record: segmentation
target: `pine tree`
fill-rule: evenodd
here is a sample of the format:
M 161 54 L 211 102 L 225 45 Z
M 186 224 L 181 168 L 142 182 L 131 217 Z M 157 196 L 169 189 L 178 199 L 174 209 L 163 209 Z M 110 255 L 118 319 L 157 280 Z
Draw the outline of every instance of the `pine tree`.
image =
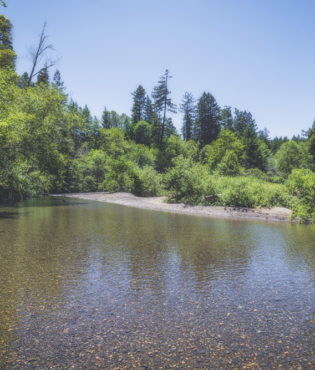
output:
M 28 79 L 28 74 L 29 73 L 25 72 L 21 75 L 18 85 L 20 88 L 24 88 L 27 87 Z
M 214 97 L 209 93 L 204 92 L 198 102 L 197 107 L 197 116 L 195 126 L 193 131 L 194 135 L 194 138 L 198 140 L 201 146 L 203 146 L 210 143 L 217 138 L 218 134 L 220 130 L 220 108 L 216 101 Z
M 221 128 L 227 130 L 233 131 L 234 130 L 233 127 L 234 121 L 232 111 L 230 106 L 226 106 L 222 109 L 221 110 L 221 115 L 220 120 Z
M 194 123 L 196 110 L 195 103 L 194 99 L 191 93 L 186 92 L 183 98 L 182 103 L 180 106 L 180 111 L 184 114 L 183 121 L 182 131 L 183 137 L 185 141 L 192 139 L 192 137 L 193 131 L 192 133 Z
M 137 89 L 132 93 L 133 98 L 132 117 L 132 123 L 136 123 L 142 120 L 144 120 L 145 111 L 146 97 L 146 93 L 144 88 L 140 85 L 139 85 Z
M 47 84 L 49 83 L 49 78 L 48 69 L 46 66 L 40 70 L 37 76 L 37 84 L 42 84 L 40 83 Z
M 110 128 L 111 128 L 110 113 L 107 109 L 106 107 L 105 107 L 102 114 L 101 123 L 102 127 L 107 129 Z
M 61 75 L 59 70 L 57 69 L 54 74 L 53 78 L 53 82 L 54 86 L 61 91 L 65 90 L 64 89 L 64 84 L 62 80 L 61 79 Z
M 93 119 L 91 115 L 90 111 L 87 105 L 85 105 L 83 109 L 81 111 L 83 116 L 85 120 L 88 124 L 92 124 L 90 123 L 94 120 Z
M 244 157 L 245 159 L 243 165 L 247 168 L 258 168 L 262 170 L 265 170 L 267 163 L 267 158 L 269 154 L 269 151 L 265 141 L 261 138 L 259 138 L 259 134 L 257 130 L 257 126 L 255 121 L 251 113 L 246 111 L 241 111 L 235 108 L 234 117 L 234 121 L 233 126 L 235 134 L 239 137 L 242 142 L 244 146 Z
M 9 19 L 2 15 L 0 15 L 0 68 L 7 68 L 14 69 L 15 67 L 15 63 L 16 55 L 13 49 L 12 32 L 12 25 Z
M 234 113 L 234 120 L 233 127 L 236 134 L 241 138 L 244 134 L 246 129 L 247 132 L 251 132 L 252 137 L 257 135 L 257 126 L 254 119 L 253 118 L 251 113 L 246 111 L 241 111 L 235 108 Z
M 155 124 L 153 123 L 156 122 L 156 115 L 153 109 L 152 101 L 151 100 L 149 96 L 147 95 L 145 99 L 144 116 L 144 121 L 145 121 L 151 124 Z
M 112 110 L 113 111 L 108 111 L 105 106 L 102 116 L 101 121 L 101 123 L 102 127 L 108 129 L 116 127 L 119 128 L 124 131 L 128 131 L 130 123 L 130 117 L 129 117 L 125 114 L 123 114 L 119 115 L 116 111 Z
M 166 131 L 167 112 L 176 113 L 176 105 L 172 103 L 170 96 L 171 93 L 168 88 L 168 81 L 171 77 L 167 69 L 164 74 L 160 79 L 157 86 L 153 89 L 152 98 L 154 99 L 153 108 L 158 117 L 159 122 L 158 123 L 158 146 L 162 147 L 163 142 Z

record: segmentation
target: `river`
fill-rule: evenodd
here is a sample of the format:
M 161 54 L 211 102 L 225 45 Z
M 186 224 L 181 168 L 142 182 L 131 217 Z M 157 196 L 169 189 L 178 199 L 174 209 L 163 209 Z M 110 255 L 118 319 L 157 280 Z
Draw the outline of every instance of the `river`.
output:
M 254 369 L 291 368 L 312 369 L 315 364 L 315 227 L 310 225 L 297 225 L 255 221 L 218 220 L 200 217 L 165 213 L 81 200 L 57 198 L 48 198 L 0 207 L 0 368 L 29 369 L 95 369 L 127 368 L 146 369 L 170 368 L 183 369 L 197 368 L 202 369 L 247 368 Z

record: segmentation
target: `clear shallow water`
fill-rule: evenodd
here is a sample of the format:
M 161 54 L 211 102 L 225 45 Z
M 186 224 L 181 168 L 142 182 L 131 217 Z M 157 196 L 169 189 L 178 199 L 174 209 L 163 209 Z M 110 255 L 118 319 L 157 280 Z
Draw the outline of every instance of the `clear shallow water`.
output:
M 315 228 L 310 226 L 209 219 L 205 218 L 155 212 L 93 202 L 57 198 L 22 203 L 14 207 L 0 207 L 0 368 L 32 369 L 55 368 L 154 368 L 264 368 L 295 368 L 310 369 L 315 367 Z

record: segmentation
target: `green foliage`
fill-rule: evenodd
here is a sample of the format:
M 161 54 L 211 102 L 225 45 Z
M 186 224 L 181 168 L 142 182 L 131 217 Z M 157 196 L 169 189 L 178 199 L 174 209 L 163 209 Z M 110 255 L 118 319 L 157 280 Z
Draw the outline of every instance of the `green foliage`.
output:
M 156 149 L 151 149 L 144 145 L 140 144 L 130 145 L 130 150 L 127 155 L 127 157 L 139 167 L 142 168 L 148 166 L 154 167 L 156 160 Z
M 115 159 L 117 159 L 128 151 L 131 145 L 125 140 L 125 136 L 123 132 L 118 128 L 112 128 L 110 129 L 100 129 L 100 148 L 106 152 L 107 154 Z
M 105 106 L 102 116 L 101 123 L 101 124 L 103 128 L 108 129 L 115 128 L 119 128 L 125 132 L 127 132 L 130 124 L 130 118 L 126 115 L 124 114 L 120 115 L 116 112 L 112 110 L 113 111 L 108 111 Z
M 250 112 L 245 111 L 241 111 L 235 108 L 234 112 L 233 125 L 233 129 L 236 134 L 240 137 L 243 137 L 244 134 L 252 136 L 256 136 L 257 130 L 257 126 L 255 121 Z
M 189 159 L 179 156 L 174 161 L 174 167 L 167 172 L 164 179 L 166 185 L 166 189 L 170 192 L 169 196 L 169 200 L 176 202 L 180 201 L 181 202 L 191 204 L 202 204 L 205 200 L 205 196 L 214 195 L 215 191 L 206 167 L 200 164 L 195 164 Z
M 161 175 L 156 172 L 151 166 L 145 166 L 145 167 L 137 169 L 135 173 L 134 186 L 133 191 L 136 195 L 145 196 L 156 196 L 161 194 L 163 190 L 162 185 L 162 179 Z
M 254 207 L 255 205 L 254 199 L 249 192 L 249 188 L 246 181 L 243 179 L 237 182 L 233 183 L 233 186 L 227 186 L 221 189 L 223 191 L 220 195 L 220 204 L 225 206 L 238 207 Z
M 207 145 L 217 138 L 220 130 L 220 108 L 216 101 L 214 97 L 209 93 L 204 92 L 198 101 L 197 106 L 196 115 L 196 119 L 194 127 L 193 134 L 194 138 L 199 142 L 201 146 Z
M 144 110 L 144 121 L 145 121 L 151 124 L 154 124 L 158 122 L 158 117 L 156 113 L 154 111 L 152 102 L 149 96 L 146 96 Z
M 175 160 L 176 165 L 167 172 L 164 179 L 166 188 L 170 193 L 169 199 L 176 202 L 180 201 L 189 204 L 214 204 L 223 206 L 238 207 L 260 207 L 258 206 L 271 207 L 275 206 L 292 207 L 295 203 L 295 197 L 290 194 L 284 185 L 280 184 L 274 184 L 251 177 L 245 177 L 241 176 L 237 177 L 223 176 L 218 177 L 209 174 L 205 166 L 193 163 L 187 159 L 180 157 Z
M 187 92 L 184 95 L 182 102 L 180 106 L 180 110 L 183 114 L 184 115 L 183 120 L 182 131 L 183 137 L 185 141 L 191 140 L 193 135 L 193 128 L 195 121 L 195 115 L 196 111 L 195 102 L 192 94 Z
M 32 170 L 28 163 L 20 160 L 20 161 L 12 163 L 4 168 L 0 169 L 0 201 L 15 201 L 41 194 L 48 194 L 50 183 L 49 175 L 37 170 Z
M 217 167 L 217 171 L 219 175 L 228 176 L 235 176 L 240 174 L 241 170 L 241 168 L 239 160 L 235 152 L 231 150 L 227 150 L 224 155 L 222 159 L 219 163 Z
M 283 143 L 275 155 L 276 165 L 277 170 L 284 176 L 286 177 L 290 174 L 293 169 L 298 168 L 305 168 L 309 167 L 310 163 L 310 158 L 304 143 L 298 143 L 291 140 Z
M 111 160 L 109 164 L 110 168 L 109 172 L 106 174 L 105 179 L 102 185 L 103 191 L 117 191 L 134 192 L 134 184 L 136 173 L 137 167 L 131 161 L 125 160 L 121 158 L 117 160 Z
M 40 70 L 37 76 L 37 84 L 43 83 L 44 84 L 48 84 L 49 82 L 49 76 L 48 69 L 46 66 Z
M 10 49 L 1 49 L 0 47 L 0 68 L 5 68 L 14 69 L 15 67 L 15 63 L 16 55 L 14 51 Z
M 245 148 L 243 165 L 247 168 L 258 168 L 262 170 L 266 170 L 269 156 L 270 155 L 269 150 L 265 142 L 257 137 L 257 134 L 249 129 L 245 129 L 244 135 L 241 140 Z
M 145 119 L 146 99 L 146 93 L 144 88 L 140 85 L 139 85 L 137 89 L 132 93 L 133 98 L 132 117 L 132 123 L 136 123 Z
M 315 222 L 315 173 L 308 169 L 294 169 L 288 178 L 285 184 L 289 192 L 293 195 L 297 197 L 299 201 L 294 208 L 294 214 L 304 221 L 311 219 Z
M 175 164 L 173 162 L 177 157 L 181 156 L 185 158 L 189 158 L 192 160 L 196 160 L 198 155 L 198 147 L 196 143 L 192 141 L 185 142 L 175 135 L 171 135 L 170 137 L 165 140 L 164 146 L 163 150 L 158 151 L 157 158 L 157 169 L 162 172 L 164 172 Z
M 0 14 L 0 68 L 5 68 L 14 69 L 15 65 L 16 54 L 13 50 L 12 41 L 12 25 L 9 19 L 8 19 L 3 15 Z M 4 3 L 1 4 L 4 5 Z
M 135 143 L 143 144 L 148 146 L 152 145 L 153 141 L 153 126 L 147 122 L 143 121 L 140 121 L 131 126 L 131 137 L 137 142 Z
M 12 45 L 12 25 L 6 17 L 0 15 L 0 200 L 18 200 L 31 196 L 53 192 L 80 191 L 129 191 L 139 195 L 148 196 L 159 195 L 167 190 L 170 200 L 193 204 L 213 204 L 236 207 L 283 206 L 291 208 L 301 220 L 315 220 L 315 174 L 310 170 L 315 168 L 315 124 L 301 136 L 294 137 L 290 142 L 286 137 L 269 140 L 268 131 L 259 131 L 251 113 L 227 107 L 220 109 L 212 94 L 204 93 L 199 100 L 196 111 L 192 94 L 186 93 L 180 109 L 184 113 L 183 140 L 178 136 L 168 113 L 177 111 L 171 99 L 168 84 L 170 76 L 167 69 L 152 92 L 153 104 L 141 85 L 133 94 L 132 120 L 126 115 L 104 109 L 101 121 L 92 116 L 88 107 L 81 108 L 74 102 L 68 100 L 59 71 L 54 74 L 53 83 L 49 83 L 48 68 L 44 67 L 39 73 L 35 62 L 30 74 L 17 75 L 14 70 L 15 55 Z M 40 40 L 38 58 L 48 48 L 44 26 Z M 30 83 L 37 74 L 38 84 Z
M 220 117 L 220 124 L 222 129 L 224 130 L 228 130 L 233 131 L 234 129 L 233 127 L 234 123 L 234 119 L 232 113 L 231 107 L 227 106 L 222 109 L 221 108 Z
M 217 204 L 235 207 L 256 207 L 260 206 L 269 207 L 277 206 L 290 207 L 293 201 L 293 198 L 282 184 L 274 184 L 263 181 L 253 177 L 223 177 L 216 178 L 215 183 L 217 194 L 220 194 Z
M 208 164 L 211 170 L 215 170 L 223 159 L 228 151 L 229 155 L 233 157 L 234 164 L 231 168 L 236 166 L 236 161 L 239 167 L 244 158 L 244 146 L 234 133 L 228 130 L 222 130 L 219 135 L 218 138 L 209 145 L 207 145 L 202 149 L 201 153 L 201 157 L 203 162 Z M 225 158 L 226 167 L 228 158 Z
M 109 158 L 105 152 L 101 150 L 91 150 L 87 155 L 75 160 L 74 162 L 75 174 L 75 183 L 74 188 L 79 191 L 98 191 L 103 190 L 103 183 L 105 179 L 105 173 L 109 171 Z
M 171 122 L 167 117 L 167 112 L 176 113 L 176 105 L 172 101 L 170 97 L 171 92 L 168 87 L 169 80 L 172 76 L 169 75 L 169 72 L 166 68 L 164 75 L 160 79 L 157 86 L 155 86 L 151 96 L 154 100 L 153 109 L 156 114 L 157 118 L 157 122 L 155 123 L 156 129 L 156 142 L 159 148 L 162 148 L 163 144 L 164 138 L 169 136 L 170 132 Z

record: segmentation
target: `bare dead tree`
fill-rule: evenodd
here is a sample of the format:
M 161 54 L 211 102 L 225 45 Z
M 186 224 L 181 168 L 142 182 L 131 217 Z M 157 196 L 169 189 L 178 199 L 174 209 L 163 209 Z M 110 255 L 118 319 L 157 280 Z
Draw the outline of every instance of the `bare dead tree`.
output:
M 28 78 L 27 85 L 28 86 L 30 86 L 33 78 L 39 73 L 42 68 L 38 69 L 38 65 L 43 57 L 45 56 L 47 51 L 49 50 L 53 50 L 53 45 L 47 42 L 48 38 L 46 34 L 46 22 L 45 22 L 42 29 L 41 33 L 39 37 L 39 41 L 37 47 L 33 50 L 31 50 L 32 67 Z M 57 60 L 53 61 L 46 61 L 45 64 L 45 68 L 48 69 L 52 67 L 56 64 Z

